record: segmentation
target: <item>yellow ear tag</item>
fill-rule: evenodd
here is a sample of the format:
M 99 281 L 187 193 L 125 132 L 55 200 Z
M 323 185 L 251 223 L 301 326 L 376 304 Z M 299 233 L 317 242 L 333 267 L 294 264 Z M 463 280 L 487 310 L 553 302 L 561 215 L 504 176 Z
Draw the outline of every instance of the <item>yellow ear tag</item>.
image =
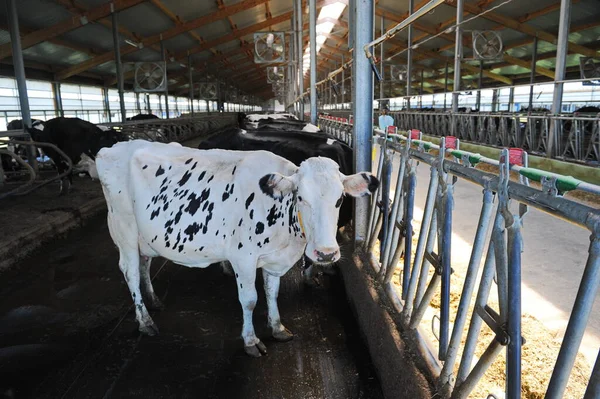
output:
M 298 215 L 298 219 L 301 229 L 303 235 L 305 236 L 305 232 L 302 220 L 301 212 L 299 210 L 297 214 Z

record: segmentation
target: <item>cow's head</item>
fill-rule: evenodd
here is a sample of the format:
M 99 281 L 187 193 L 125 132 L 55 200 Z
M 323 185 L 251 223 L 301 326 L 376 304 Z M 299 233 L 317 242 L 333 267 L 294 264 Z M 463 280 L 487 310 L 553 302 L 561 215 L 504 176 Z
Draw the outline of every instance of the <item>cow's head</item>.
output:
M 340 252 L 336 237 L 339 212 L 344 196 L 349 195 L 356 197 L 364 196 L 374 192 L 379 184 L 377 178 L 368 173 L 362 173 L 346 176 L 339 171 L 339 165 L 330 159 L 321 157 L 313 157 L 303 162 L 292 176 L 284 176 L 278 173 L 269 174 L 262 177 L 259 184 L 264 193 L 274 198 L 278 199 L 294 192 L 299 222 L 304 232 L 307 242 L 305 253 L 312 261 L 318 264 L 325 264 L 336 262 L 340 257 Z

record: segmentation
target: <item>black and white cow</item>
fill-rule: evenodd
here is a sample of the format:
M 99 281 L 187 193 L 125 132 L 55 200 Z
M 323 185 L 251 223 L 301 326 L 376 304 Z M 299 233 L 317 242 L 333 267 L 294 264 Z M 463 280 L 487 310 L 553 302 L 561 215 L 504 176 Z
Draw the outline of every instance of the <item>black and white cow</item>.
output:
M 280 341 L 290 340 L 294 335 L 281 324 L 277 301 L 280 279 L 304 253 L 316 263 L 330 263 L 339 260 L 340 252 L 336 239 L 338 213 L 344 195 L 361 196 L 374 192 L 379 180 L 367 173 L 344 175 L 334 161 L 320 157 L 307 159 L 299 167 L 286 159 L 265 151 L 194 150 L 174 143 L 170 144 L 133 140 L 99 151 L 97 158 L 97 168 L 108 207 L 108 224 L 110 233 L 120 252 L 119 265 L 131 292 L 140 332 L 154 336 L 158 331 L 146 308 L 142 293 L 152 307 L 161 305 L 153 290 L 149 273 L 151 259 L 160 256 L 185 266 L 204 268 L 215 262 L 229 261 L 234 269 L 243 316 L 242 336 L 246 353 L 257 357 L 266 352 L 266 346 L 256 337 L 252 321 L 252 315 L 257 299 L 255 284 L 257 269 L 262 268 L 268 307 L 268 322 L 274 338 Z
M 324 133 L 309 133 L 302 131 L 246 131 L 236 128 L 231 128 L 199 144 L 199 149 L 219 149 L 245 151 L 265 150 L 280 156 L 292 162 L 298 166 L 304 161 L 312 157 L 325 157 L 333 160 L 338 164 L 342 173 L 351 174 L 353 170 L 353 153 L 351 147 L 331 136 Z M 339 213 L 338 227 L 344 227 L 352 220 L 353 212 L 353 200 L 344 200 Z M 315 270 L 311 268 L 310 259 L 305 259 L 305 282 L 315 284 L 314 276 Z M 224 264 L 224 270 L 227 270 Z
M 68 156 L 75 166 L 83 160 L 83 170 L 87 171 L 93 179 L 97 177 L 94 159 L 100 148 L 109 147 L 116 143 L 125 139 L 120 133 L 110 128 L 101 128 L 87 121 L 77 118 L 70 118 L 58 117 L 45 122 L 42 130 L 35 127 L 27 129 L 33 140 L 38 142 L 54 144 Z M 46 147 L 42 150 L 54 163 L 60 175 L 68 169 L 68 162 L 58 152 L 51 148 Z M 68 188 L 72 182 L 72 178 L 70 174 L 67 179 L 62 179 L 60 193 L 64 193 L 64 182 L 68 182 Z

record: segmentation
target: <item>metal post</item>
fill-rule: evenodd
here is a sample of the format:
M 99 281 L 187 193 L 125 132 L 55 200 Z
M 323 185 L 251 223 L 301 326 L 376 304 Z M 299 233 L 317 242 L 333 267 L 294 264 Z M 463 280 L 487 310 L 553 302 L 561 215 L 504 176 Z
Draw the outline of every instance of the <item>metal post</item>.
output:
M 105 112 L 106 113 L 108 118 L 108 122 L 111 123 L 112 121 L 112 114 L 111 114 L 109 98 L 108 92 L 108 88 L 105 87 L 101 90 L 103 90 L 103 96 Z
M 6 3 L 8 20 L 12 47 L 13 61 L 14 71 L 18 89 L 21 114 L 22 114 L 23 126 L 31 127 L 32 123 L 29 103 L 28 98 L 26 79 L 23 58 L 20 36 L 20 32 L 16 4 L 15 0 L 8 0 Z M 37 172 L 37 168 L 36 152 L 34 146 L 27 146 L 27 153 L 29 165 Z
M 446 110 L 447 106 L 447 98 L 448 88 L 449 68 L 449 64 L 450 63 L 446 62 L 445 71 L 444 91 L 444 110 Z
M 297 50 L 298 64 L 298 89 L 300 94 L 304 94 L 304 78 L 303 55 L 303 35 L 302 0 L 296 0 L 296 7 L 297 23 L 296 27 L 297 35 L 296 41 L 297 45 L 296 52 Z M 304 119 L 304 101 L 301 97 L 299 104 L 299 118 L 302 122 Z
M 412 81 L 412 67 L 413 51 L 411 47 L 413 42 L 413 24 L 409 24 L 407 32 L 408 37 L 407 44 L 408 48 L 407 53 L 407 68 L 406 87 L 407 105 L 407 109 L 411 108 L 410 104 L 410 100 Z M 414 0 L 409 0 L 408 7 L 408 11 L 409 17 L 414 11 Z
M 492 112 L 496 112 L 498 109 L 498 89 L 493 89 L 492 98 Z
M 58 113 L 60 117 L 64 117 L 64 111 L 62 102 L 62 98 L 60 84 L 59 82 L 53 82 L 52 86 L 53 92 L 53 97 L 55 108 Z
M 292 29 L 290 37 L 288 48 L 289 55 L 288 56 L 288 70 L 286 79 L 288 86 L 288 94 L 286 99 L 287 101 L 286 108 L 289 113 L 290 111 L 290 107 L 293 107 L 293 99 L 296 97 L 295 92 L 295 86 L 294 82 L 292 78 L 294 69 L 294 65 L 293 61 L 294 57 L 294 34 Z M 292 21 L 292 27 L 294 22 Z
M 149 98 L 149 94 L 146 94 L 145 97 L 146 109 L 149 114 L 152 112 Z
M 169 97 L 168 90 L 167 88 L 164 92 L 165 96 L 165 105 L 166 119 L 170 119 L 169 110 Z M 167 56 L 165 46 L 161 36 L 160 44 L 162 59 L 165 64 L 165 68 L 166 68 L 167 62 Z
M 140 98 L 139 93 L 135 93 L 136 101 L 136 107 L 138 112 L 141 113 L 141 109 Z
M 597 358 L 589 380 L 588 386 L 586 390 L 585 395 L 583 399 L 596 399 L 600 397 L 600 351 Z
M 193 82 L 193 73 L 192 60 L 191 55 L 188 55 L 188 62 L 189 74 L 188 79 L 189 91 L 188 93 L 190 101 L 190 112 L 193 117 L 194 115 L 194 103 Z
M 509 88 L 509 95 L 508 108 L 508 112 L 512 112 L 514 107 L 514 86 Z
M 482 82 L 483 78 L 483 60 L 480 60 L 479 67 L 478 85 L 478 89 L 476 99 L 476 107 L 478 113 L 480 111 L 481 101 Z
M 309 27 L 310 49 L 310 120 L 312 124 L 317 125 L 317 95 L 316 84 L 317 80 L 316 39 L 316 21 L 317 15 L 316 4 L 316 0 L 309 0 Z
M 457 0 L 456 13 L 456 24 L 458 25 L 456 28 L 455 49 L 454 72 L 453 92 L 452 109 L 453 112 L 458 112 L 459 92 L 460 88 L 461 72 L 462 48 L 462 29 L 459 25 L 463 22 L 463 12 L 464 0 Z
M 358 29 L 354 29 L 354 43 L 355 47 L 353 61 L 353 77 L 352 96 L 354 107 L 354 124 L 353 131 L 354 163 L 356 171 L 370 171 L 372 167 L 372 161 L 373 103 L 373 74 L 371 70 L 370 63 L 363 53 L 364 46 L 372 41 L 374 28 L 374 0 L 354 0 L 355 8 L 348 11 L 354 14 L 354 20 Z M 355 244 L 363 243 L 367 236 L 369 205 L 369 198 L 356 198 L 354 219 L 355 227 L 354 232 Z
M 561 4 L 559 20 L 559 28 L 557 46 L 555 72 L 555 80 L 552 106 L 551 110 L 553 115 L 561 112 L 562 107 L 563 85 L 560 81 L 564 80 L 566 72 L 566 66 L 568 51 L 568 41 L 571 7 L 571 0 L 561 0 Z M 551 123 L 551 128 L 549 133 L 546 156 L 550 157 L 554 156 L 558 149 L 559 133 L 560 123 L 553 119 Z
M 342 108 L 343 108 L 345 101 L 345 69 L 342 69 L 341 76 L 342 81 L 341 84 L 341 92 L 342 90 L 341 98 Z M 342 55 L 341 63 L 344 65 L 344 56 Z
M 113 42 L 115 55 L 115 59 L 117 79 L 119 97 L 121 114 L 121 122 L 126 122 L 126 113 L 124 99 L 124 92 L 123 94 L 124 86 L 121 61 L 120 48 L 120 40 L 119 36 L 118 27 L 117 12 L 112 11 L 112 24 Z M 111 3 L 111 9 L 113 6 Z
M 537 35 L 534 39 L 532 51 L 531 69 L 530 78 L 530 87 L 529 100 L 528 109 L 530 113 L 533 106 L 533 101 L 534 87 L 536 71 L 537 56 L 538 42 L 538 38 Z
M 379 98 L 382 99 L 384 98 L 384 85 L 383 83 L 385 79 L 384 76 L 384 45 L 385 41 L 380 44 L 380 72 L 381 80 L 379 83 Z M 385 23 L 383 15 L 381 18 L 381 35 L 383 35 L 385 31 Z M 415 0 L 411 0 L 409 1 L 413 1 Z

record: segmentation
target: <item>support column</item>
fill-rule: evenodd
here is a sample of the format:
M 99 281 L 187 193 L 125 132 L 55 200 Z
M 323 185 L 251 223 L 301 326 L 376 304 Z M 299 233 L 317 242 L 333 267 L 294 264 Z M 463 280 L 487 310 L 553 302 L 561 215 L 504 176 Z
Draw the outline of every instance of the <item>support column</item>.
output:
M 343 109 L 345 101 L 345 69 L 342 69 L 341 76 L 342 81 L 341 84 L 341 92 L 342 90 L 341 97 L 342 109 Z M 341 60 L 342 66 L 345 64 L 344 57 L 342 54 L 342 58 Z
M 140 98 L 139 93 L 135 93 L 136 100 L 136 104 L 137 112 L 141 113 L 142 109 L 141 110 Z
M 476 106 L 477 112 L 480 112 L 481 100 L 482 81 L 483 77 L 483 61 L 481 60 L 480 59 L 479 68 L 478 85 L 478 89 L 476 99 Z
M 353 13 L 356 25 L 354 31 L 353 83 L 352 90 L 352 97 L 354 109 L 354 125 L 353 129 L 354 159 L 355 171 L 372 171 L 372 158 L 373 106 L 373 75 L 370 64 L 363 51 L 364 46 L 373 41 L 374 23 L 374 0 L 353 0 L 354 8 L 348 12 Z M 354 225 L 355 245 L 361 245 L 367 237 L 369 205 L 369 197 L 355 199 Z
M 413 42 L 413 24 L 409 24 L 407 32 L 408 37 L 407 42 L 407 66 L 406 87 L 407 105 L 407 109 L 411 109 L 410 100 L 412 85 L 412 69 L 413 51 L 411 47 Z M 414 0 L 409 0 L 408 7 L 408 11 L 409 17 L 414 11 Z
M 150 103 L 149 94 L 145 94 L 145 99 L 146 109 L 148 113 L 148 114 L 152 113 L 151 107 Z
M 14 70 L 19 96 L 20 108 L 23 122 L 23 126 L 31 127 L 32 123 L 29 103 L 27 89 L 22 50 L 18 17 L 16 5 L 16 0 L 7 0 L 6 7 L 12 46 L 13 62 Z M 36 153 L 34 146 L 27 146 L 27 154 L 29 165 L 37 172 L 38 168 L 37 164 Z
M 448 109 L 447 108 L 447 100 L 449 73 L 449 66 L 448 62 L 446 62 L 445 71 L 444 90 L 444 110 Z
M 508 110 L 508 112 L 513 112 L 514 106 L 514 87 L 510 87 L 509 90 Z
M 190 112 L 193 118 L 194 114 L 194 103 L 193 82 L 193 73 L 192 60 L 191 55 L 188 55 L 188 67 L 189 71 L 188 80 L 189 90 L 188 94 L 190 102 Z
M 530 114 L 533 106 L 533 99 L 534 87 L 536 72 L 537 55 L 538 43 L 538 38 L 537 35 L 534 39 L 532 51 L 531 69 L 530 76 L 530 88 L 528 108 Z
M 380 73 L 381 79 L 379 83 L 379 98 L 382 99 L 384 98 L 384 83 L 385 79 L 384 68 L 384 45 L 385 41 L 380 44 Z M 381 18 L 381 34 L 382 36 L 385 32 L 385 23 L 383 15 Z M 414 0 L 409 0 L 412 1 Z
M 492 100 L 492 112 L 497 112 L 498 110 L 498 97 L 499 92 L 498 89 L 493 89 Z
M 455 47 L 454 75 L 452 102 L 452 111 L 457 113 L 458 107 L 461 75 L 462 45 L 462 29 L 460 26 L 456 26 Z M 456 15 L 456 24 L 458 25 L 463 22 L 463 12 L 464 0 L 457 0 Z
M 571 0 L 561 0 L 561 4 L 559 20 L 559 28 L 557 44 L 556 60 L 553 98 L 552 109 L 551 107 L 552 114 L 556 114 L 560 113 L 562 108 L 563 86 L 562 82 L 565 78 L 567 57 L 568 53 L 568 41 L 571 7 Z M 560 151 L 559 144 L 561 137 L 559 130 L 561 125 L 553 119 L 551 123 L 551 127 L 548 139 L 546 157 L 554 157 Z
M 310 50 L 310 120 L 312 124 L 317 125 L 317 95 L 316 84 L 317 80 L 316 41 L 316 21 L 317 15 L 316 4 L 316 0 L 309 0 L 309 28 Z
M 162 58 L 162 59 L 165 64 L 165 69 L 167 66 L 167 55 L 163 40 L 161 35 L 160 45 Z M 164 92 L 165 98 L 165 105 L 166 119 L 170 119 L 169 112 L 169 95 L 168 90 L 167 88 Z
M 55 109 L 60 117 L 64 117 L 64 111 L 62 101 L 62 96 L 61 92 L 60 83 L 58 82 L 52 82 L 53 97 Z
M 123 94 L 124 86 L 121 61 L 120 48 L 120 40 L 118 30 L 118 25 L 117 14 L 113 9 L 112 16 L 112 25 L 113 41 L 115 56 L 116 71 L 121 115 L 121 122 L 126 122 L 126 113 L 124 99 L 124 92 Z
M 296 28 L 297 34 L 296 40 L 297 48 L 296 48 L 298 60 L 298 85 L 300 94 L 304 94 L 304 78 L 303 55 L 303 35 L 302 0 L 295 0 L 296 12 L 297 18 L 296 22 L 297 22 Z M 304 100 L 305 99 L 301 98 L 299 104 L 299 119 L 304 122 Z
M 109 97 L 108 92 L 108 88 L 104 87 L 102 90 L 103 94 L 104 108 L 106 114 L 108 118 L 108 122 L 112 124 L 112 117 L 110 107 Z

